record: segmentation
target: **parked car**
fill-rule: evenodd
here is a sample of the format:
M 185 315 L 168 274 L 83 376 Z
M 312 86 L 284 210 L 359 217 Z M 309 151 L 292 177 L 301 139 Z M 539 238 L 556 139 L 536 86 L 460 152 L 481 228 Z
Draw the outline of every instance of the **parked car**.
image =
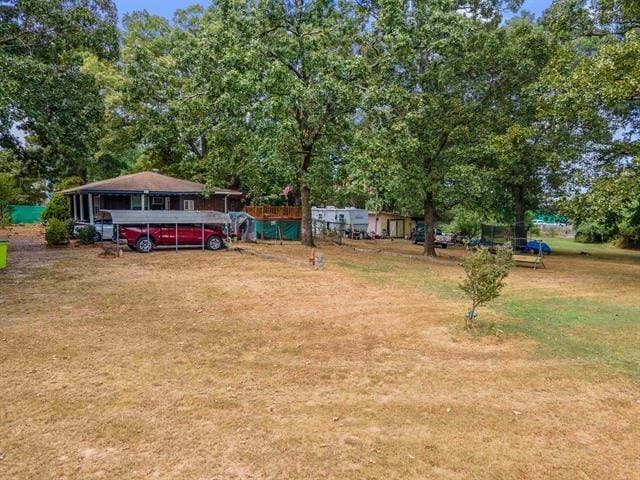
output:
M 107 240 L 113 240 L 113 225 L 111 220 L 97 220 L 93 223 L 96 230 L 96 241 Z M 74 223 L 73 236 L 76 239 L 80 230 L 85 227 L 92 225 L 88 222 L 79 221 Z
M 176 225 L 157 225 L 149 227 L 148 230 L 146 226 L 128 226 L 120 226 L 120 238 L 124 240 L 130 248 L 142 253 L 147 253 L 160 246 L 176 246 Z M 226 235 L 222 228 L 215 226 L 205 226 L 203 231 L 202 225 L 177 225 L 177 244 L 180 246 L 201 246 L 203 238 L 205 246 L 212 250 L 218 250 L 224 247 Z
M 452 242 L 452 238 L 451 235 L 446 235 L 440 230 L 436 228 L 436 233 L 434 237 L 434 242 L 436 246 L 440 246 L 442 248 L 447 248 L 448 244 Z M 418 227 L 414 233 L 411 241 L 415 244 L 424 243 L 425 239 L 425 233 L 424 227 Z

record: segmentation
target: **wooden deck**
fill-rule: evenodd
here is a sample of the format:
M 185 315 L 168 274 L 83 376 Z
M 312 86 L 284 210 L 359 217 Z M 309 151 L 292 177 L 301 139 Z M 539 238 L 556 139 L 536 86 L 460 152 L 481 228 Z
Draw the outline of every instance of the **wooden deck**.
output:
M 245 212 L 257 219 L 301 219 L 301 207 L 281 206 L 246 206 L 244 209 Z

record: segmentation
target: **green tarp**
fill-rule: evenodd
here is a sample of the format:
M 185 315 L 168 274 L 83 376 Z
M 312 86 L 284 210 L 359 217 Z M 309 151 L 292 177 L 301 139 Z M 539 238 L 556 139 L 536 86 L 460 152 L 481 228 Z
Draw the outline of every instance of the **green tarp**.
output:
M 298 220 L 267 221 L 256 220 L 256 232 L 258 240 L 263 239 L 280 239 L 281 235 L 284 240 L 300 240 L 300 221 Z
M 39 223 L 41 220 L 41 215 L 45 207 L 40 206 L 22 205 L 10 205 L 12 224 L 35 223 Z

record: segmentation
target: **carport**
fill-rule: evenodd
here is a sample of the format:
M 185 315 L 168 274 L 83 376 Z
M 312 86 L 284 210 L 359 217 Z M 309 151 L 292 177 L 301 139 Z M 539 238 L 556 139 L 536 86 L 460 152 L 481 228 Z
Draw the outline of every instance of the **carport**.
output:
M 176 232 L 176 241 L 175 248 L 178 252 L 178 225 L 200 225 L 202 230 L 201 243 L 202 250 L 205 250 L 205 244 L 204 229 L 205 225 L 224 225 L 228 237 L 229 228 L 228 227 L 231 222 L 229 215 L 218 211 L 188 211 L 174 210 L 162 211 L 146 210 L 142 211 L 122 210 L 100 210 L 98 217 L 104 220 L 111 219 L 114 228 L 116 247 L 119 254 L 120 247 L 119 226 L 124 225 L 147 226 L 147 240 L 149 240 L 149 230 L 151 226 L 166 225 L 174 225 Z

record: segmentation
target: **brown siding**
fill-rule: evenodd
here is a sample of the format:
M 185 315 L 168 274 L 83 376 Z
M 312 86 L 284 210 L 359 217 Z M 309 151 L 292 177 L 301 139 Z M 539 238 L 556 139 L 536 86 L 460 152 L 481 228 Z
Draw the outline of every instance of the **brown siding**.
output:
M 183 210 L 184 205 L 183 200 L 194 200 L 194 208 L 197 210 L 215 210 L 219 212 L 224 212 L 224 195 L 214 195 L 208 198 L 206 198 L 200 195 L 181 195 L 177 207 L 178 210 Z M 227 206 L 230 211 L 239 211 L 241 203 L 238 199 L 227 198 Z M 172 198 L 171 203 L 171 208 L 176 208 Z
M 243 207 L 243 203 L 241 199 L 237 198 L 230 198 L 232 197 L 228 198 L 228 210 L 231 211 L 235 211 L 237 212 L 242 211 Z
M 189 195 L 170 195 L 170 209 L 175 210 L 183 210 L 183 200 L 194 200 L 194 206 L 195 210 L 214 210 L 224 212 L 225 206 L 224 196 L 220 195 L 216 195 L 206 198 L 200 195 L 191 194 Z M 130 195 L 118 195 L 100 194 L 100 208 L 107 210 L 129 210 L 131 206 Z M 227 198 L 228 211 L 241 211 L 242 207 L 242 203 L 240 199 L 232 198 Z M 83 196 L 85 216 L 88 216 L 88 206 L 87 195 Z M 97 194 L 93 197 L 97 199 Z
M 107 210 L 129 210 L 131 206 L 130 196 L 118 195 L 101 195 L 101 208 Z

